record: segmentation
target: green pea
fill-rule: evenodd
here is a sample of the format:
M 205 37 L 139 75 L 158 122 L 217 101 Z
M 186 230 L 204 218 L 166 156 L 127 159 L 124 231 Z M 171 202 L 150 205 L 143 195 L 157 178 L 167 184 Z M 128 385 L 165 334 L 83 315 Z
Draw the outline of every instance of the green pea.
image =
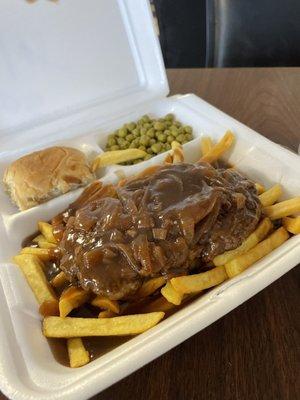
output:
M 174 124 L 176 126 L 179 128 L 183 125 L 178 121 L 175 121 Z
M 184 144 L 188 143 L 188 140 L 184 140 L 183 142 L 182 140 L 182 144 Z
M 154 128 L 150 128 L 146 133 L 146 135 L 150 138 L 154 138 L 155 136 L 155 132 Z
M 161 144 L 160 143 L 156 143 L 152 145 L 151 148 L 152 149 L 154 153 L 158 154 L 160 152 L 161 148 Z
M 125 140 L 124 141 L 121 145 L 120 144 L 121 149 L 125 149 L 129 148 L 130 143 Z
M 170 143 L 166 143 L 165 145 L 166 151 L 171 150 L 171 144 Z
M 141 145 L 137 148 L 143 151 L 146 151 L 146 147 L 142 145 Z
M 126 137 L 127 131 L 127 129 L 125 128 L 120 128 L 118 132 L 118 136 L 121 138 L 122 138 Z
M 171 127 L 172 123 L 172 121 L 166 120 L 165 123 L 164 122 L 166 128 L 167 128 Z
M 149 141 L 149 145 L 153 146 L 151 145 L 156 144 L 156 140 L 153 138 L 152 137 Z
M 174 119 L 174 115 L 171 113 L 170 113 L 166 115 L 165 118 L 166 120 L 173 121 Z
M 148 146 L 149 144 L 149 137 L 145 135 L 144 135 L 142 136 L 141 136 L 140 140 L 140 144 L 144 146 Z
M 117 145 L 112 145 L 114 146 L 111 146 L 110 150 L 113 151 L 119 150 L 121 148 Z
M 165 143 L 167 140 L 167 135 L 163 133 L 160 133 L 158 136 L 158 140 L 163 143 Z
M 132 132 L 132 134 L 135 138 L 139 136 L 140 134 L 140 129 L 139 128 L 135 128 Z
M 150 117 L 147 115 L 143 115 L 141 119 L 144 123 L 150 122 Z
M 140 133 L 141 135 L 145 135 L 147 131 L 147 129 L 143 127 L 140 128 Z
M 133 134 L 129 134 L 126 136 L 126 140 L 129 142 L 133 142 L 131 141 L 134 140 L 134 138 Z
M 176 140 L 180 143 L 182 143 L 185 139 L 185 138 L 184 134 L 179 134 L 176 138 Z
M 129 148 L 136 148 L 135 144 L 132 142 L 131 142 L 129 146 Z
M 170 127 L 171 134 L 176 137 L 177 137 L 177 136 L 179 133 L 178 127 L 177 127 L 173 125 Z
M 152 158 L 152 155 L 151 154 L 147 154 L 144 156 L 144 160 L 146 161 Z
M 129 131 L 133 131 L 136 127 L 136 123 L 134 122 L 130 122 L 132 123 L 127 124 L 127 128 Z
M 130 143 L 135 144 L 133 145 L 137 148 L 139 146 L 140 142 L 140 138 L 137 138 L 135 139 Z
M 152 126 L 152 125 L 149 121 L 148 123 L 144 123 L 143 127 L 147 130 L 149 130 Z
M 182 126 L 178 128 L 179 135 L 180 134 L 185 134 L 185 131 L 183 127 Z
M 133 160 L 132 163 L 133 164 L 137 164 L 141 162 L 143 160 L 139 159 L 135 159 L 137 160 Z
M 161 131 L 165 129 L 165 127 L 164 123 L 163 123 L 159 121 L 158 121 L 154 123 L 154 128 L 157 130 Z
M 153 155 L 153 151 L 151 147 L 148 147 L 146 150 L 147 153 L 151 155 L 152 153 Z
M 174 137 L 171 135 L 170 134 L 167 138 L 167 142 L 170 143 L 172 143 L 174 141 Z
M 185 140 L 190 141 L 193 139 L 192 134 L 188 133 L 186 133 L 185 136 Z
M 110 146 L 116 145 L 117 143 L 115 139 L 116 138 L 111 137 L 110 139 L 109 137 L 107 144 Z
M 185 128 L 184 129 L 186 133 L 191 134 L 192 134 L 193 129 L 192 128 L 192 127 L 187 125 L 183 127 Z

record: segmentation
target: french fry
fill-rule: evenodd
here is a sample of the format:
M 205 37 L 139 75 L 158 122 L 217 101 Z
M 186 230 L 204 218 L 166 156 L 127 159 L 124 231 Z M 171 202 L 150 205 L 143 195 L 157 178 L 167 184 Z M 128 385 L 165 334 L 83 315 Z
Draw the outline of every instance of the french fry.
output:
M 245 253 L 255 246 L 262 240 L 266 237 L 273 227 L 273 225 L 269 218 L 264 218 L 260 223 L 256 229 L 238 248 L 228 251 L 227 251 L 220 255 L 216 256 L 213 260 L 214 266 L 221 266 L 236 258 L 236 257 Z
M 165 278 L 161 276 L 162 277 L 158 277 L 150 279 L 144 283 L 143 284 L 140 288 L 135 294 L 135 299 L 143 298 L 149 296 L 155 292 L 158 289 L 166 282 Z
M 56 302 L 58 303 L 56 296 L 53 290 L 47 281 L 46 277 L 44 273 L 44 266 L 41 260 L 37 256 L 30 254 L 21 254 L 13 257 L 13 261 L 19 266 L 23 273 L 36 298 L 39 305 L 43 304 L 45 301 Z
M 62 286 L 68 282 L 68 280 L 64 272 L 62 271 L 56 275 L 51 281 L 51 285 L 56 288 L 58 288 Z
M 52 249 L 39 248 L 31 247 L 24 247 L 23 249 L 22 247 L 20 254 L 26 254 L 33 255 L 37 256 L 40 260 L 45 261 L 49 261 L 54 258 L 54 254 L 52 250 L 51 252 Z
M 42 316 L 46 317 L 47 316 L 59 316 L 59 304 L 57 300 L 46 300 L 41 304 L 39 308 L 39 312 Z
M 169 153 L 168 153 L 164 160 L 164 163 L 167 164 L 171 164 L 173 163 L 173 159 L 171 154 Z
M 117 301 L 111 300 L 103 296 L 97 295 L 91 302 L 91 304 L 96 307 L 103 308 L 101 309 L 109 310 L 116 314 L 119 314 L 120 310 L 119 305 Z
M 183 162 L 184 160 L 184 156 L 181 144 L 176 141 L 174 141 L 171 143 L 172 151 L 173 164 Z
M 154 300 L 142 308 L 141 312 L 143 313 L 160 312 L 158 311 L 164 312 L 168 311 L 174 308 L 175 308 L 175 304 L 168 302 L 166 298 L 162 296 Z
M 161 289 L 161 293 L 166 299 L 169 302 L 176 305 L 180 305 L 182 301 L 183 297 L 183 293 L 175 290 L 171 282 L 169 280 L 166 285 Z
M 37 243 L 40 248 L 45 248 L 47 249 L 52 248 L 56 248 L 57 246 L 56 244 L 48 242 L 45 237 L 41 234 L 39 235 L 33 239 L 33 242 Z
M 300 234 L 300 216 L 298 217 L 293 217 L 295 218 L 289 217 L 287 217 L 283 218 L 283 225 L 286 229 L 286 230 L 295 235 L 298 234 Z
M 265 187 L 261 184 L 256 182 L 255 185 L 257 192 L 259 195 L 265 192 Z
M 98 318 L 108 318 L 115 317 L 116 315 L 115 313 L 110 310 L 103 310 L 105 311 L 101 311 L 98 316 Z
M 147 154 L 145 151 L 138 149 L 133 148 L 133 149 L 118 150 L 112 151 L 107 151 L 101 154 L 95 158 L 92 164 L 92 171 L 95 172 L 98 168 L 103 167 L 110 165 L 118 164 L 123 162 L 130 161 L 137 159 L 142 158 Z
M 265 207 L 273 205 L 280 197 L 282 194 L 283 193 L 281 185 L 277 184 L 271 188 L 258 196 L 263 207 L 264 206 Z
M 49 337 L 64 338 L 94 336 L 118 336 L 135 335 L 143 332 L 155 326 L 164 316 L 164 312 L 153 312 L 155 313 L 140 314 L 123 316 L 119 316 L 111 318 L 72 318 L 68 317 L 64 318 L 58 317 L 46 317 L 43 322 L 43 332 L 44 336 Z
M 46 222 L 40 221 L 38 223 L 38 228 L 39 230 L 46 239 L 46 241 L 55 244 L 57 244 L 57 242 L 53 234 L 53 229 L 52 225 Z
M 209 137 L 204 137 L 201 139 L 200 146 L 201 152 L 203 156 L 209 153 L 209 151 L 211 151 L 213 147 L 213 142 L 211 138 Z
M 71 286 L 63 292 L 59 300 L 59 307 L 60 317 L 66 317 L 73 309 L 77 308 L 86 302 L 89 298 L 90 294 L 86 291 L 81 288 L 79 288 Z
M 201 157 L 200 162 L 205 162 L 212 163 L 218 160 L 223 154 L 225 152 L 230 148 L 234 141 L 234 134 L 230 131 L 228 130 L 218 143 L 213 146 L 213 147 L 208 153 Z
M 274 220 L 289 216 L 300 212 L 300 197 L 296 197 L 270 206 L 264 208 L 265 213 L 270 219 Z
M 219 284 L 226 280 L 228 277 L 225 270 L 224 266 L 216 267 L 209 271 L 193 275 L 176 277 L 171 279 L 171 283 L 175 290 L 183 294 L 194 293 L 202 291 L 202 290 L 210 288 Z
M 85 348 L 81 338 L 69 338 L 67 341 L 67 346 L 70 363 L 70 368 L 75 368 L 80 367 L 87 364 L 90 360 L 89 353 Z
M 278 247 L 288 239 L 289 235 L 285 228 L 281 227 L 273 233 L 266 239 L 259 243 L 249 251 L 245 254 L 241 255 L 236 258 L 225 264 L 226 273 L 230 278 L 235 276 L 239 274 L 256 262 L 271 252 Z

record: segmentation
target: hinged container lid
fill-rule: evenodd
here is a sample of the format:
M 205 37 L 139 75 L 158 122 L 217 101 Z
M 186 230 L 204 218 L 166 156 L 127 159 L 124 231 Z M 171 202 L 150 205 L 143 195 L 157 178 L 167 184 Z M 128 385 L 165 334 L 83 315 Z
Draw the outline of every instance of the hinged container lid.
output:
M 2 0 L 0 14 L 0 135 L 3 145 L 11 134 L 21 134 L 39 125 L 43 125 L 59 118 L 63 119 L 75 114 L 87 118 L 87 110 L 92 108 L 97 110 L 101 116 L 108 115 L 156 98 L 166 96 L 168 92 L 168 85 L 159 45 L 153 26 L 151 11 L 147 0 L 39 0 L 35 1 L 17 0 Z

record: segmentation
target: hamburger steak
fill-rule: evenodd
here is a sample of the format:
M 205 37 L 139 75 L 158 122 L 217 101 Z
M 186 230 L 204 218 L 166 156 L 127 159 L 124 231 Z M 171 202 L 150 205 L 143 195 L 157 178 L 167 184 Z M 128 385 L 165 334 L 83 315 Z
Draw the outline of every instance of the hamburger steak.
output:
M 130 180 L 123 186 L 102 186 L 101 196 L 91 195 L 81 206 L 62 214 L 65 222 L 60 248 L 61 255 L 60 266 L 70 280 L 85 289 L 115 299 L 126 299 L 136 291 L 146 279 L 158 276 L 171 277 L 186 274 L 191 270 L 209 265 L 215 256 L 239 246 L 256 227 L 261 215 L 261 207 L 254 184 L 236 171 L 231 169 L 216 169 L 205 163 L 192 164 L 182 163 L 162 166 L 151 175 Z

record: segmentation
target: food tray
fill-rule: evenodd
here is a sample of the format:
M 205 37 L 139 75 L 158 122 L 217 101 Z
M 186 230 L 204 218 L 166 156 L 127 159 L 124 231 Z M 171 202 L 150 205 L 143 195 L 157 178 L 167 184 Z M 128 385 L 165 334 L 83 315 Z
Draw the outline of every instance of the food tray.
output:
M 1 192 L 1 242 L 0 289 L 1 305 L 0 324 L 6 328 L 0 331 L 0 360 L 1 390 L 12 399 L 85 399 L 104 389 L 183 341 L 224 315 L 277 279 L 300 262 L 300 235 L 291 238 L 279 248 L 238 276 L 225 282 L 166 319 L 150 330 L 129 340 L 120 346 L 113 348 L 104 355 L 87 365 L 76 370 L 61 365 L 54 359 L 47 342 L 41 332 L 41 321 L 35 299 L 18 268 L 8 263 L 11 256 L 18 252 L 21 240 L 29 233 L 34 231 L 38 220 L 49 218 L 67 206 L 69 202 L 78 196 L 79 191 L 72 192 L 29 210 L 17 213 L 9 203 L 9 199 Z M 90 155 L 94 152 L 101 152 L 106 134 L 126 121 L 133 120 L 146 113 L 158 117 L 170 112 L 174 113 L 181 122 L 194 126 L 195 140 L 183 146 L 186 160 L 192 162 L 200 157 L 199 143 L 202 135 L 210 135 L 216 140 L 221 137 L 226 129 L 231 128 L 238 139 L 227 159 L 251 178 L 268 186 L 278 182 L 284 186 L 285 198 L 300 194 L 300 180 L 299 176 L 300 160 L 298 156 L 266 139 L 208 104 L 194 95 L 185 95 L 163 99 L 112 121 L 110 126 L 99 125 L 97 129 L 85 136 L 80 135 L 69 141 L 50 141 L 60 144 L 71 144 Z M 116 170 L 122 170 L 125 175 L 130 175 L 162 160 L 165 155 L 159 155 L 148 161 L 128 167 L 118 166 L 109 167 L 100 179 L 105 182 L 113 182 L 117 181 Z M 1 162 L 1 171 L 14 158 L 22 154 L 21 153 L 4 156 Z

